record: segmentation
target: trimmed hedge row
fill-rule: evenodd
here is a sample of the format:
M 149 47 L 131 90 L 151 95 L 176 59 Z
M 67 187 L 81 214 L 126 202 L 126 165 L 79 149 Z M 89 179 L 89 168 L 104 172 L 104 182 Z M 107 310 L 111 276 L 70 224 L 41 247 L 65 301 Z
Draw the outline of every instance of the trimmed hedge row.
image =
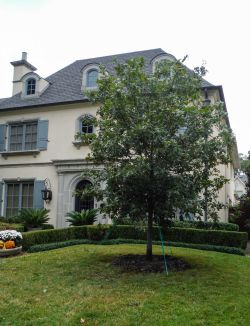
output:
M 21 224 L 8 223 L 0 222 L 0 231 L 3 230 L 15 230 L 19 232 L 24 232 L 24 226 Z
M 170 227 L 192 228 L 199 229 L 212 230 L 216 230 L 235 231 L 239 231 L 239 227 L 237 224 L 231 223 L 214 222 L 196 221 L 185 221 L 175 220 L 171 220 L 170 223 Z
M 247 244 L 247 233 L 243 232 L 228 231 L 216 230 L 206 230 L 186 228 L 181 228 L 173 227 L 167 229 L 164 233 L 164 237 L 166 241 L 180 242 L 184 243 L 188 243 L 205 244 L 240 248 L 245 249 Z M 111 238 L 120 238 L 139 239 L 146 240 L 146 228 L 138 228 L 131 226 L 118 226 L 114 228 L 111 234 Z M 159 231 L 157 227 L 153 227 L 153 240 L 159 240 Z
M 77 226 L 79 227 L 74 227 L 59 229 L 51 229 L 47 230 L 33 231 L 25 233 L 23 233 L 23 240 L 22 245 L 24 250 L 26 250 L 32 246 L 35 245 L 40 244 L 44 244 L 56 242 L 60 242 L 68 240 L 77 239 L 86 239 L 87 237 L 87 227 L 85 226 Z
M 171 241 L 189 243 L 205 244 L 223 246 L 231 247 L 235 247 L 245 249 L 247 245 L 247 233 L 243 232 L 228 231 L 216 230 L 209 230 L 193 229 L 173 228 L 169 228 L 166 233 L 167 240 Z
M 125 244 L 125 243 L 132 244 L 130 243 L 137 244 L 145 244 L 146 242 L 145 240 L 123 239 L 117 239 L 102 241 L 96 241 L 85 239 L 76 239 L 67 241 L 45 244 L 35 245 L 29 248 L 28 251 L 30 253 L 52 250 L 65 247 L 83 244 L 95 244 L 110 245 Z M 238 248 L 232 247 L 218 246 L 198 244 L 177 243 L 175 242 L 167 242 L 165 246 L 179 247 L 210 251 L 214 251 L 244 256 L 245 254 L 244 250 Z M 154 244 L 161 245 L 161 241 L 154 241 Z
M 147 235 L 146 228 L 142 228 L 131 226 L 120 225 L 116 226 L 105 225 L 101 226 L 92 225 L 90 226 L 81 226 L 51 230 L 45 230 L 28 232 L 23 234 L 23 247 L 25 251 L 33 245 L 58 242 L 76 239 L 86 239 L 95 241 L 99 241 L 109 239 L 116 239 L 120 238 L 125 239 L 146 240 Z M 164 239 L 167 241 L 198 244 L 205 244 L 218 246 L 235 247 L 245 249 L 247 244 L 247 233 L 241 232 L 193 229 L 175 228 L 168 228 L 164 234 Z M 159 235 L 159 231 L 157 227 L 153 227 L 153 240 L 160 240 Z

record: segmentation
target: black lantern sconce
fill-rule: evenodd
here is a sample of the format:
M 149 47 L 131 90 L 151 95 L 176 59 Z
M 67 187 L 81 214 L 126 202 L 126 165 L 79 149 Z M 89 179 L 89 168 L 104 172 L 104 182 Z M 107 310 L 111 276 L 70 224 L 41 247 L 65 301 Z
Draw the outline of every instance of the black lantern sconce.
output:
M 51 186 L 50 182 L 48 178 L 46 178 L 44 182 L 45 184 L 45 189 L 41 190 L 42 195 L 42 199 L 47 203 L 51 201 L 52 199 L 52 195 Z

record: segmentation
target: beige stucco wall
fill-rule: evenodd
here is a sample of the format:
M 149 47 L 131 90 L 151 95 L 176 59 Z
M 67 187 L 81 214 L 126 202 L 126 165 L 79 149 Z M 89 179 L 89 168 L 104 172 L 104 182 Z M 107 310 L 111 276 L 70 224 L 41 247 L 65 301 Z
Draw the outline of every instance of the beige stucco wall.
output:
M 6 181 L 15 179 L 22 180 L 27 180 L 31 179 L 38 180 L 44 180 L 48 177 L 51 183 L 51 187 L 53 194 L 53 200 L 49 203 L 44 202 L 44 207 L 50 210 L 49 216 L 51 224 L 56 225 L 57 207 L 57 197 L 56 195 L 58 190 L 58 186 L 57 175 L 55 167 L 50 165 L 28 165 L 26 166 L 20 166 L 22 167 L 15 166 L 5 167 L 1 167 L 0 172 L 0 180 Z M 5 189 L 3 189 L 3 196 L 5 192 Z M 2 212 L 4 216 L 4 206 Z
M 218 196 L 219 201 L 223 203 L 228 205 L 232 205 L 235 203 L 234 190 L 234 168 L 232 163 L 227 164 L 229 165 L 222 165 L 218 166 L 219 171 L 220 169 L 220 174 L 230 180 L 220 189 Z M 221 209 L 219 212 L 220 221 L 224 222 L 228 222 L 228 207 Z
M 79 117 L 85 114 L 96 114 L 97 107 L 82 103 L 84 104 L 58 106 L 47 108 L 37 108 L 30 110 L 24 110 L 13 112 L 0 112 L 0 124 L 16 121 L 35 119 L 49 120 L 48 137 L 48 146 L 47 150 L 41 151 L 36 156 L 20 154 L 5 157 L 0 155 L 0 181 L 4 181 L 10 179 L 16 179 L 25 180 L 29 179 L 42 180 L 49 178 L 53 195 L 52 201 L 48 204 L 44 203 L 44 207 L 50 209 L 50 222 L 56 226 L 66 226 L 65 217 L 66 213 L 74 208 L 73 188 L 68 191 L 66 204 L 62 198 L 59 205 L 64 207 L 58 207 L 58 200 L 60 193 L 58 187 L 64 187 L 60 184 L 61 174 L 68 176 L 63 178 L 70 184 L 72 179 L 81 178 L 82 168 L 78 165 L 70 172 L 66 167 L 63 171 L 53 164 L 52 160 L 75 160 L 84 159 L 89 152 L 89 146 L 84 146 L 78 147 L 73 144 Z M 0 214 L 4 214 L 4 206 Z M 4 190 L 1 198 L 4 199 Z M 58 216 L 58 211 L 61 212 L 61 216 Z
M 0 164 L 10 164 L 51 162 L 51 160 L 62 159 L 69 159 L 86 158 L 86 156 L 89 152 L 89 146 L 81 146 L 80 149 L 73 144 L 77 126 L 77 119 L 84 114 L 90 114 L 95 115 L 96 113 L 97 107 L 87 104 L 57 106 L 48 108 L 36 108 L 9 113 L 0 113 L 0 124 L 22 120 L 33 119 L 49 120 L 48 137 L 48 149 L 40 152 L 34 159 L 33 155 L 24 155 L 8 156 L 8 158 L 0 157 Z
M 34 119 L 49 120 L 48 137 L 48 150 L 42 151 L 35 156 L 21 154 L 13 156 L 4 157 L 0 155 L 0 180 L 11 179 L 28 179 L 32 178 L 38 180 L 50 179 L 53 195 L 53 199 L 50 204 L 45 204 L 45 207 L 51 210 L 50 214 L 51 222 L 56 226 L 66 226 L 65 221 L 65 213 L 74 209 L 74 205 L 72 197 L 74 182 L 80 178 L 82 169 L 79 160 L 84 160 L 89 152 L 89 146 L 84 146 L 78 147 L 73 144 L 75 135 L 77 128 L 78 118 L 85 114 L 96 115 L 97 107 L 87 103 L 76 104 L 27 109 L 9 112 L 0 112 L 0 124 L 16 121 Z M 230 163 L 228 166 L 219 166 L 221 174 L 231 180 L 219 192 L 219 201 L 229 204 L 234 202 L 234 186 L 233 167 Z M 65 166 L 58 167 L 52 162 L 56 160 L 72 160 L 79 161 L 73 167 Z M 219 211 L 220 220 L 224 222 L 228 221 L 228 208 Z M 218 92 L 214 91 L 210 91 L 208 95 L 211 101 L 218 100 Z

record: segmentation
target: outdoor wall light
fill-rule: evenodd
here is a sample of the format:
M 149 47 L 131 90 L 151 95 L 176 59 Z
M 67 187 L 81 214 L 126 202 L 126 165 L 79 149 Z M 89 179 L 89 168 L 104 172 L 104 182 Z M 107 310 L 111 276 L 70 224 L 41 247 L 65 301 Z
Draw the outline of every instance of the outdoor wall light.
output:
M 42 195 L 42 199 L 47 202 L 50 202 L 52 199 L 52 195 L 51 186 L 50 182 L 48 178 L 46 178 L 44 182 L 45 186 L 45 189 L 41 190 Z

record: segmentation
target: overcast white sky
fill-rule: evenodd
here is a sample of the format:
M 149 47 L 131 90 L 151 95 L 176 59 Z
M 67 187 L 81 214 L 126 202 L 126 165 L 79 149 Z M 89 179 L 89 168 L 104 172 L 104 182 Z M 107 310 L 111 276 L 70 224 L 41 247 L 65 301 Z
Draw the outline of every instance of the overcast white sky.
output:
M 63 0 L 0 0 L 0 98 L 11 96 L 13 67 L 8 62 L 20 59 L 22 50 L 28 52 L 28 61 L 38 68 L 38 74 L 45 77 L 51 74 L 76 60 L 113 54 L 157 48 L 161 48 L 179 58 L 183 58 L 187 54 L 189 58 L 186 64 L 191 68 L 201 65 L 204 61 L 209 72 L 205 79 L 216 85 L 223 85 L 231 125 L 237 139 L 239 152 L 246 153 L 250 150 L 250 115 L 249 111 L 250 61 L 250 46 L 249 42 L 250 28 L 250 0 L 212 0 L 208 1 L 200 0 Z

